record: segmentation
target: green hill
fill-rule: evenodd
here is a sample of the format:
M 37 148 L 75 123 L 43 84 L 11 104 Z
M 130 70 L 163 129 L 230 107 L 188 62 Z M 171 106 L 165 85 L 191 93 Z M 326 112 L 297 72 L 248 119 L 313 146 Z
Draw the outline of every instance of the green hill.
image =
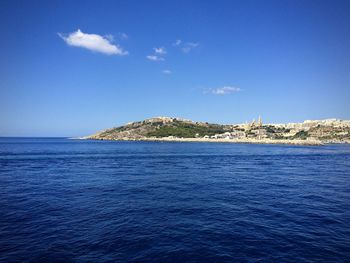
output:
M 212 124 L 201 122 L 194 122 L 187 120 L 177 118 L 157 117 L 158 118 L 153 118 L 142 121 L 130 123 L 126 125 L 114 128 L 108 129 L 88 137 L 91 139 L 104 139 L 108 140 L 125 139 L 139 139 L 145 137 L 155 137 L 159 138 L 172 136 L 180 138 L 190 138 L 208 136 L 223 133 L 231 129 L 229 125 Z

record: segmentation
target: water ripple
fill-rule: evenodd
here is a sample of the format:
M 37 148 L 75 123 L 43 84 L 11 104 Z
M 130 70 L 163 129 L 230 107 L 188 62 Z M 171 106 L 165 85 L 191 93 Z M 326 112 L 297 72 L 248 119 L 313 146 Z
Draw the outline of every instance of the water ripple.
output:
M 60 139 L 0 139 L 0 262 L 180 262 L 350 262 L 350 147 L 346 145 L 333 145 L 318 147 L 276 145 L 128 142 L 102 142 Z

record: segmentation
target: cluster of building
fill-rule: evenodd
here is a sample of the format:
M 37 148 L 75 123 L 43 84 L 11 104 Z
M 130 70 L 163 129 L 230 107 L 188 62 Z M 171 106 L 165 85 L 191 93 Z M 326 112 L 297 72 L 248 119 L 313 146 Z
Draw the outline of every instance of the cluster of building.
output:
M 284 139 L 301 138 L 297 136 L 303 134 L 305 135 L 304 139 L 313 140 L 317 139 L 343 137 L 350 137 L 350 121 L 348 120 L 329 119 L 323 120 L 307 120 L 301 123 L 273 124 L 263 124 L 261 117 L 259 117 L 257 121 L 253 120 L 252 122 L 236 125 L 232 125 L 232 131 L 227 132 L 210 136 L 204 136 L 204 138 L 219 139 L 247 139 L 245 138 L 263 139 L 267 138 L 274 139 Z
M 236 139 L 245 138 L 246 136 L 245 132 L 240 130 L 234 130 L 230 132 L 220 133 L 222 134 L 217 134 L 210 136 L 207 135 L 203 137 L 205 138 L 208 139 Z
M 255 119 L 251 122 L 243 124 L 237 125 L 233 125 L 232 127 L 232 131 L 224 132 L 226 133 L 217 134 L 210 136 L 207 135 L 203 137 L 205 138 L 216 139 L 235 139 L 252 138 L 261 139 L 268 138 L 268 133 L 266 129 L 264 128 L 262 120 L 260 116 L 259 117 L 257 121 Z

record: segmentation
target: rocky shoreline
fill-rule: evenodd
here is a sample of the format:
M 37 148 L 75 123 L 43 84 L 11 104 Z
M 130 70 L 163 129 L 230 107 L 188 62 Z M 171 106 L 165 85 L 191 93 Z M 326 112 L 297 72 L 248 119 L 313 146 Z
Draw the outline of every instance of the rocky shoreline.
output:
M 259 144 L 275 144 L 296 145 L 300 145 L 317 146 L 326 145 L 322 141 L 316 140 L 292 140 L 270 139 L 253 139 L 249 138 L 243 139 L 220 139 L 198 138 L 164 138 L 148 137 L 136 139 L 125 138 L 117 139 L 112 139 L 94 138 L 89 137 L 80 139 L 84 139 L 100 140 L 119 141 L 142 141 L 165 142 L 196 142 L 219 143 L 236 143 Z

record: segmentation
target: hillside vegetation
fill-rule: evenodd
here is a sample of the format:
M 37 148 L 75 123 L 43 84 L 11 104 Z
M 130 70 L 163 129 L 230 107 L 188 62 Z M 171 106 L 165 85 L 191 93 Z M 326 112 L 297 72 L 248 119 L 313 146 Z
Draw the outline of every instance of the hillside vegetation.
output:
M 105 130 L 87 138 L 98 139 L 111 139 L 109 140 L 130 138 L 131 139 L 139 139 L 145 137 L 154 137 L 159 138 L 173 136 L 173 137 L 186 138 L 202 137 L 206 135 L 211 136 L 217 134 L 223 133 L 230 130 L 230 126 L 226 125 L 212 124 L 200 122 L 192 122 L 192 121 L 175 118 L 160 117 L 149 119 L 143 121 L 130 123 L 126 125 Z
M 211 124 L 201 124 L 201 125 L 194 123 L 188 123 L 176 120 L 171 123 L 167 124 L 160 123 L 154 130 L 147 133 L 147 137 L 157 137 L 157 138 L 173 136 L 175 137 L 190 138 L 199 137 L 203 137 L 206 135 L 211 136 L 217 134 L 223 133 L 228 130 L 223 125 Z

